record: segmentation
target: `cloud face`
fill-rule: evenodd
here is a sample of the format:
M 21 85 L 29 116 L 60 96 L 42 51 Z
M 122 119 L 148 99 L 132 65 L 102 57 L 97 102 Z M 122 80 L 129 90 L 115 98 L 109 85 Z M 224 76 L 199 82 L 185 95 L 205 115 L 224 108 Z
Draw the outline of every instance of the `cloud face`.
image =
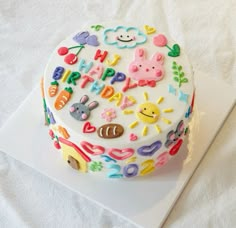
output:
M 113 45 L 120 49 L 125 48 L 133 48 L 140 44 L 141 44 L 145 43 L 147 39 L 145 34 L 141 32 L 138 28 L 132 27 L 117 26 L 116 28 L 109 28 L 104 31 L 104 40 L 105 44 L 109 45 Z

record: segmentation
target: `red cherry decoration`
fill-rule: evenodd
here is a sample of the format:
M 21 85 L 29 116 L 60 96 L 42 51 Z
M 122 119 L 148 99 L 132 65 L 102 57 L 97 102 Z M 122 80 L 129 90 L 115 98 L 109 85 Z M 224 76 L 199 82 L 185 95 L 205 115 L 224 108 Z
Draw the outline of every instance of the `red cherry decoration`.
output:
M 169 154 L 172 156 L 178 153 L 179 150 L 183 142 L 182 138 L 181 140 L 180 138 L 177 143 L 170 149 Z
M 50 128 L 49 132 L 49 136 L 50 134 L 51 138 L 54 138 L 54 134 L 52 130 Z
M 60 47 L 58 50 L 58 54 L 62 56 L 67 54 L 69 50 L 67 47 Z
M 61 148 L 60 144 L 56 141 L 54 141 L 54 145 L 56 149 L 60 149 Z
M 78 58 L 75 54 L 71 53 L 72 54 L 68 54 L 64 59 L 64 60 L 67 64 L 71 65 L 75 64 L 78 60 Z

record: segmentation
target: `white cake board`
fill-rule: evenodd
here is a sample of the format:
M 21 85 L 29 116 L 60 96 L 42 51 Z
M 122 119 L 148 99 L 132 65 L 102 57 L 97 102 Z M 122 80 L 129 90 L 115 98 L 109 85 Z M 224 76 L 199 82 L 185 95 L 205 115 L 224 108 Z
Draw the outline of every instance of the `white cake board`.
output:
M 235 93 L 233 88 L 223 83 L 201 75 L 196 75 L 196 89 L 195 112 L 192 124 L 193 128 L 189 136 L 189 140 L 177 155 L 164 167 L 160 169 L 152 175 L 144 178 L 137 178 L 122 180 L 101 179 L 100 177 L 82 174 L 68 166 L 62 159 L 58 151 L 54 148 L 53 143 L 48 134 L 48 128 L 44 126 L 44 117 L 42 111 L 42 100 L 40 96 L 40 91 L 38 87 L 31 93 L 18 110 L 0 130 L 0 150 L 40 172 L 83 196 L 116 213 L 133 223 L 139 226 L 150 227 L 160 227 L 163 223 L 178 198 L 218 132 L 232 108 L 235 102 Z M 14 144 L 11 136 L 15 135 Z

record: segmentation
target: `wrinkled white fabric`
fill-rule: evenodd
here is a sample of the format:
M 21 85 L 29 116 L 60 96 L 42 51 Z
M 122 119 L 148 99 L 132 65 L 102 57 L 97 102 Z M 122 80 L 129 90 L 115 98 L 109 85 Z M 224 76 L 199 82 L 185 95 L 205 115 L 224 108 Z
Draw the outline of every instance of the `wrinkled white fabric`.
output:
M 119 20 L 139 22 L 156 26 L 159 31 L 166 31 L 183 46 L 191 61 L 194 69 L 232 85 L 236 90 L 236 2 L 232 0 L 198 1 L 173 0 L 151 1 L 120 0 L 101 1 L 97 0 L 39 1 L 24 0 L 26 1 L 9 0 L 0 2 L 0 128 L 39 81 L 52 50 L 66 36 L 79 28 L 87 22 L 99 22 L 109 20 Z M 83 198 L 15 160 L 0 152 L 0 227 L 108 227 L 134 227 L 123 219 Z M 236 227 L 236 178 L 235 174 L 236 160 L 236 108 L 234 108 L 210 149 L 173 209 L 164 226 L 169 227 Z M 16 135 L 11 135 L 13 143 Z

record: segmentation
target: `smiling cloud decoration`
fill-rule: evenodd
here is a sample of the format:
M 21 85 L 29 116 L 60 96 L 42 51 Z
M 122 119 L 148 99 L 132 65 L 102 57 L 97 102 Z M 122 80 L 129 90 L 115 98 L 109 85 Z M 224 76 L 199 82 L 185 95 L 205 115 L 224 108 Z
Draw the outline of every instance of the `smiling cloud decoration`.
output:
M 142 33 L 138 28 L 132 27 L 116 26 L 118 27 L 113 28 L 109 28 L 104 31 L 104 40 L 105 44 L 109 45 L 113 45 L 120 49 L 125 48 L 133 48 L 140 44 L 141 44 L 145 43 L 147 39 L 145 34 Z

